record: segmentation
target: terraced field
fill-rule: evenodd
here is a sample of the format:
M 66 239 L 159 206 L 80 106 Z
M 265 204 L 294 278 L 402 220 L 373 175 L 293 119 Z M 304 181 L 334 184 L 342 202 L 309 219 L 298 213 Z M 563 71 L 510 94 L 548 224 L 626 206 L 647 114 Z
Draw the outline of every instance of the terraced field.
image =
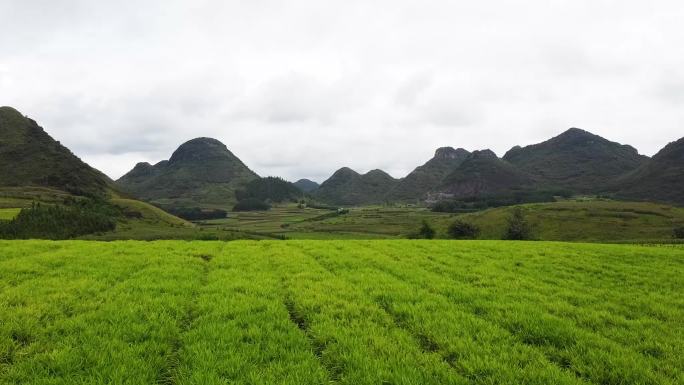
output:
M 0 384 L 520 384 L 680 384 L 684 382 L 684 248 L 677 246 L 647 247 L 636 246 L 486 241 L 394 241 L 375 241 L 96 242 L 0 241 Z
M 305 208 L 300 210 L 296 205 L 286 205 L 264 211 L 229 213 L 228 218 L 201 222 L 201 228 L 211 231 L 233 231 L 266 238 L 309 239 L 385 239 L 408 238 L 415 236 L 424 220 L 436 230 L 436 238 L 449 238 L 447 227 L 457 219 L 475 224 L 481 229 L 479 239 L 502 239 L 514 207 L 504 207 L 464 214 L 457 214 L 433 212 L 426 208 L 412 207 L 390 207 L 374 206 L 350 208 L 347 214 L 337 216 L 334 211 Z M 594 199 L 520 205 L 532 228 L 532 239 L 550 241 L 642 243 L 673 243 L 673 228 L 684 226 L 684 208 L 648 202 L 629 202 Z

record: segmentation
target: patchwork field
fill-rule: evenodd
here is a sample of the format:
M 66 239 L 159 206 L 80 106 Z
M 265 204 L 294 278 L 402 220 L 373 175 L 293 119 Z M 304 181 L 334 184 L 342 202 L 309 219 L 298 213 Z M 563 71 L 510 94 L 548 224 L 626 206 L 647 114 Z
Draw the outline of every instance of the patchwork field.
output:
M 10 220 L 17 216 L 21 210 L 21 208 L 0 208 L 0 220 Z
M 507 225 L 507 221 L 515 207 L 522 208 L 531 226 L 533 239 L 550 241 L 656 243 L 673 242 L 673 228 L 684 226 L 684 208 L 655 203 L 595 200 L 571 200 L 546 203 L 528 204 L 512 207 L 502 207 L 464 214 L 433 212 L 426 208 L 414 207 L 394 207 L 372 206 L 350 208 L 347 214 L 339 215 L 334 211 L 305 208 L 301 209 L 294 205 L 278 206 L 269 211 L 237 212 L 229 213 L 228 218 L 198 222 L 201 228 L 208 231 L 230 231 L 256 237 L 298 239 L 378 239 L 409 238 L 416 234 L 424 220 L 435 229 L 437 238 L 449 238 L 448 226 L 458 219 L 475 224 L 480 230 L 479 239 L 502 239 Z
M 637 246 L 485 241 L 310 241 L 160 242 L 0 241 L 0 384 L 588 384 L 681 384 L 684 380 L 684 248 L 680 246 L 644 247 Z

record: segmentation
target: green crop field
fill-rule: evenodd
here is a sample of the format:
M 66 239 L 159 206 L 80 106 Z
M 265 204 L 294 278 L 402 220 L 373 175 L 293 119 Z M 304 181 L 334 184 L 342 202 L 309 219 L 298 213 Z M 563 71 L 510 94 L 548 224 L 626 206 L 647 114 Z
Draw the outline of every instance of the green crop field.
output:
M 521 205 L 533 228 L 533 232 L 538 239 L 551 240 L 596 242 L 665 240 L 672 237 L 673 228 L 684 225 L 684 208 L 649 202 L 630 202 L 603 200 L 590 200 L 586 201 L 566 201 Z M 482 230 L 481 237 L 485 239 L 499 238 L 513 209 L 509 206 L 462 215 L 462 219 L 478 225 Z
M 21 208 L 0 208 L 0 220 L 10 220 L 17 216 L 21 210 Z
M 504 384 L 680 384 L 684 382 L 684 247 L 675 246 L 594 245 L 540 242 L 387 240 L 383 241 L 276 241 L 184 242 L 0 241 L 0 384 Z
M 532 239 L 548 241 L 658 243 L 673 242 L 673 229 L 684 225 L 684 208 L 654 203 L 586 199 L 520 205 L 514 207 L 503 207 L 464 214 L 433 212 L 426 208 L 412 207 L 371 206 L 350 208 L 345 215 L 336 215 L 336 211 L 305 208 L 299 208 L 295 205 L 277 206 L 268 211 L 234 212 L 228 214 L 228 218 L 198 222 L 201 228 L 210 231 L 230 231 L 268 238 L 279 237 L 290 239 L 378 239 L 409 238 L 416 233 L 424 220 L 435 229 L 437 238 L 450 238 L 447 230 L 450 224 L 458 219 L 475 224 L 481 229 L 479 239 L 502 239 L 507 225 L 507 220 L 515 207 L 522 208 L 532 228 Z

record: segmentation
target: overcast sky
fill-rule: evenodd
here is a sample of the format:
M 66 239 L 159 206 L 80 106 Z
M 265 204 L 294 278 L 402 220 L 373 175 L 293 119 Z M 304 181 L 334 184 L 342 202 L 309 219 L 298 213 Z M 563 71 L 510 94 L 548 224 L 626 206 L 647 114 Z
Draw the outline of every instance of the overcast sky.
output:
M 480 1 L 436 0 L 306 0 L 180 1 L 0 0 L 0 105 L 11 105 L 35 120 L 82 159 L 116 179 L 140 161 L 156 162 L 167 158 L 179 144 L 196 136 L 216 137 L 260 175 L 277 175 L 293 180 L 304 177 L 322 181 L 343 165 L 363 172 L 379 167 L 399 178 L 431 157 L 437 147 L 491 148 L 501 157 L 511 146 L 537 143 L 574 126 L 635 147 L 643 154 L 652 155 L 669 142 L 684 136 L 684 3 L 680 0 L 571 0 Z

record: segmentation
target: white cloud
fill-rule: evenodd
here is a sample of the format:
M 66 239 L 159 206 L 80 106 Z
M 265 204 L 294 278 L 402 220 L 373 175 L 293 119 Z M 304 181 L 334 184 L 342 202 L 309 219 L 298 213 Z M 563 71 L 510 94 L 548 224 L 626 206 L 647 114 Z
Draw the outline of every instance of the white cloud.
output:
M 79 156 L 116 178 L 138 162 L 166 159 L 180 143 L 197 136 L 215 136 L 260 174 L 322 180 L 338 168 L 347 165 L 363 172 L 380 167 L 399 177 L 428 159 L 437 147 L 449 145 L 474 149 L 489 147 L 500 155 L 513 145 L 539 142 L 574 125 L 614 140 L 629 143 L 648 155 L 681 136 L 684 113 L 681 108 L 684 53 L 679 47 L 684 39 L 684 4 L 677 1 L 552 0 L 472 2 L 441 0 L 316 1 L 312 0 L 190 1 L 175 0 L 98 2 L 82 0 L 0 0 L 0 104 L 13 106 L 32 117 Z

